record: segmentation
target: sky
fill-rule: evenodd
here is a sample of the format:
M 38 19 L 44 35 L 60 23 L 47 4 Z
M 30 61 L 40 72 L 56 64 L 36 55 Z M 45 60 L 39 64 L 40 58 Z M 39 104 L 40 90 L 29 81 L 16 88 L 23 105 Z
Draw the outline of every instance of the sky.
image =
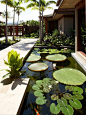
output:
M 24 13 L 24 11 L 20 14 L 19 19 L 19 20 L 23 20 L 24 22 L 28 20 L 33 20 L 31 19 L 36 20 L 38 21 L 39 20 L 38 15 L 39 17 L 39 11 L 37 10 L 31 10 L 31 8 L 27 9 L 26 9 Z M 53 4 L 49 6 L 53 7 L 53 11 L 52 9 L 46 9 L 46 11 L 44 11 L 44 15 L 45 15 L 53 14 L 55 8 L 56 9 L 57 9 L 56 5 Z M 6 11 L 6 5 L 0 3 L 0 12 L 2 12 Z M 11 14 L 11 17 L 13 17 L 13 8 L 12 8 L 8 6 L 7 8 L 8 12 L 12 13 Z M 8 23 L 13 23 L 13 18 L 9 19 L 8 18 Z M 25 7 L 30 3 L 24 3 L 22 4 L 20 5 L 24 7 Z M 18 19 L 18 15 L 16 14 L 15 14 L 15 21 L 16 23 Z M 4 21 L 5 23 L 5 18 L 2 18 L 2 16 L 0 16 L 0 21 Z M 56 1 L 57 3 L 57 0 L 53 0 Z M 17 1 L 19 0 L 15 0 Z M 47 1 L 49 0 L 45 0 Z

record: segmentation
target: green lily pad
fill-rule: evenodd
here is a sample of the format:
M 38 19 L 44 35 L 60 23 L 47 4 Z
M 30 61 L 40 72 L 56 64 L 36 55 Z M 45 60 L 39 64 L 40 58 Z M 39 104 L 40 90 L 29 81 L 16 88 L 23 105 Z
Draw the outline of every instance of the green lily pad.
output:
M 82 107 L 82 105 L 80 101 L 76 99 L 72 99 L 74 100 L 69 100 L 70 105 L 76 109 L 81 109 Z
M 52 55 L 49 55 L 45 57 L 46 59 L 50 61 L 61 62 L 66 60 L 68 58 L 64 55 L 60 54 L 56 54 Z
M 73 86 L 65 86 L 65 90 L 73 91 Z
M 40 89 L 39 85 L 35 84 L 32 86 L 33 91 L 34 90 L 39 90 Z
M 67 93 L 63 94 L 63 96 L 64 98 L 69 100 L 73 98 L 73 97 L 70 93 Z
M 58 98 L 59 97 L 55 94 L 54 93 L 51 97 L 52 100 L 57 100 Z
M 47 83 L 51 81 L 51 79 L 49 78 L 44 78 L 43 80 L 44 84 L 46 82 Z
M 65 100 L 57 99 L 57 103 L 60 105 L 58 106 L 65 107 L 67 106 L 67 102 Z
M 57 85 L 58 83 L 58 81 L 54 80 L 52 80 L 51 83 L 53 85 Z
M 47 100 L 43 97 L 38 97 L 36 100 L 36 104 L 41 105 L 45 104 Z
M 60 111 L 60 106 L 59 105 L 55 105 L 55 103 L 53 103 L 50 105 L 50 109 L 51 113 L 56 114 L 58 114 Z
M 61 97 L 61 99 L 65 106 L 67 106 L 67 100 L 65 98 Z
M 72 107 L 69 105 L 66 106 L 68 107 L 61 107 L 61 110 L 64 115 L 73 115 L 74 111 Z
M 53 73 L 53 77 L 58 81 L 65 84 L 72 85 L 79 85 L 83 84 L 86 80 L 86 76 L 81 72 L 79 70 L 71 68 L 63 68 L 54 72 Z
M 26 61 L 27 62 L 35 62 L 41 59 L 41 56 L 35 55 L 30 55 Z
M 34 63 L 29 65 L 28 68 L 32 71 L 41 72 L 39 71 L 44 71 L 48 69 L 48 65 L 45 63 L 37 62 L 39 63 Z
M 48 93 L 52 90 L 51 89 L 47 87 L 44 87 L 43 90 L 43 92 Z
M 72 96 L 75 97 L 73 98 L 80 100 L 82 100 L 84 98 L 83 95 L 77 94 Z
M 43 84 L 43 81 L 42 80 L 38 80 L 37 79 L 36 84 L 41 85 Z
M 34 92 L 34 95 L 38 97 L 43 96 L 43 93 L 38 90 Z
M 73 87 L 73 94 L 82 94 L 83 93 L 83 89 L 77 86 L 78 87 L 74 86 Z

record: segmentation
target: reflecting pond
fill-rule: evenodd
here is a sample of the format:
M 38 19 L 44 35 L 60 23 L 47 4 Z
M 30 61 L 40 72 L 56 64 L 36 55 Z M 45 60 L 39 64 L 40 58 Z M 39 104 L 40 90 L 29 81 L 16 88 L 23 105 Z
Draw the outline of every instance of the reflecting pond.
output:
M 46 104 L 42 105 L 40 105 L 40 106 L 36 104 L 35 99 L 36 101 L 36 97 L 34 95 L 34 89 L 33 91 L 32 87 L 36 82 L 38 80 L 44 80 L 42 79 L 47 78 L 54 79 L 52 75 L 55 70 L 59 70 L 59 69 L 67 67 L 68 68 L 73 68 L 77 69 L 83 73 L 85 74 L 81 67 L 78 64 L 71 56 L 72 55 L 66 54 L 65 55 L 67 56 L 67 60 L 63 61 L 65 62 L 60 62 L 56 63 L 56 68 L 53 68 L 53 64 L 56 62 L 51 62 L 45 59 L 45 56 L 49 55 L 45 52 L 46 53 L 38 53 L 42 50 L 38 48 L 34 48 L 31 53 L 31 54 L 35 54 L 41 56 L 41 60 L 37 61 L 39 62 L 43 62 L 47 64 L 48 65 L 48 69 L 44 71 L 40 72 L 35 72 L 28 69 L 28 66 L 32 63 L 26 62 L 25 63 L 22 69 L 22 70 L 26 70 L 26 73 L 22 76 L 20 77 L 26 77 L 30 78 L 30 81 L 28 85 L 26 96 L 21 110 L 20 115 L 55 115 L 50 112 L 50 104 L 53 103 L 53 100 L 51 99 L 51 95 L 55 93 L 60 94 L 64 92 L 65 92 L 65 85 L 61 83 L 59 83 L 53 88 L 55 88 L 55 92 L 54 90 L 50 91 L 52 92 L 46 93 L 43 95 L 45 96 L 47 100 Z M 82 109 L 77 109 L 79 110 L 74 109 L 74 115 L 86 115 L 86 94 L 85 90 L 86 86 L 86 83 L 85 83 L 79 87 L 83 88 L 83 94 L 84 98 L 85 99 L 81 100 L 82 105 Z M 61 113 L 60 111 L 58 115 L 63 115 L 62 111 Z M 54 101 L 56 104 L 57 102 Z

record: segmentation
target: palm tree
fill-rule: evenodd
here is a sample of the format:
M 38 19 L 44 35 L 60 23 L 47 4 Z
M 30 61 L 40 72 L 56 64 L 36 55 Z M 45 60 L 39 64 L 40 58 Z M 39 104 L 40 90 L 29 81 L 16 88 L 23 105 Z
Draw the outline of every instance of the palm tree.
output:
M 20 0 L 17 2 L 14 0 L 9 0 L 7 3 L 7 5 L 14 8 L 13 21 L 13 40 L 15 40 L 14 37 L 14 29 L 15 17 L 15 11 L 16 7 L 18 7 L 22 2 L 22 0 Z M 7 0 L 4 0 L 0 3 L 4 3 L 5 4 Z
M 13 18 L 10 16 L 10 12 L 6 12 L 4 9 L 4 12 L 0 15 L 4 18 L 6 18 L 6 13 L 7 15 L 7 22 L 9 18 Z
M 40 43 L 42 43 L 43 37 L 43 12 L 47 9 L 53 9 L 53 8 L 48 6 L 51 4 L 56 4 L 56 2 L 54 1 L 50 1 L 46 2 L 46 0 L 38 0 L 40 1 L 34 0 L 28 0 L 26 1 L 30 1 L 32 2 L 25 7 L 28 8 L 32 8 L 32 10 L 39 10 L 40 17 L 39 15 L 40 19 L 42 14 L 42 37 L 40 37 Z M 41 31 L 41 28 L 40 29 Z
M 15 12 L 16 10 L 16 12 L 18 15 L 18 19 L 17 26 L 19 23 L 19 16 L 23 9 L 24 12 L 25 10 L 25 8 L 20 6 L 17 6 Z
M 5 43 L 8 44 L 7 31 L 7 0 L 1 0 L 1 4 L 2 3 L 4 2 L 6 5 L 6 36 Z

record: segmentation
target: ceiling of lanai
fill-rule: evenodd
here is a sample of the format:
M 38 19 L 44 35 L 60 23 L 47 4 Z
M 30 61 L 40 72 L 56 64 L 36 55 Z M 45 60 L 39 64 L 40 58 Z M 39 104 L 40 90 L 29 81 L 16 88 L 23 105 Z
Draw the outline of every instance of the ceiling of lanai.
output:
M 58 0 L 56 5 L 60 7 L 58 8 L 75 8 L 75 5 L 79 2 L 83 0 Z

